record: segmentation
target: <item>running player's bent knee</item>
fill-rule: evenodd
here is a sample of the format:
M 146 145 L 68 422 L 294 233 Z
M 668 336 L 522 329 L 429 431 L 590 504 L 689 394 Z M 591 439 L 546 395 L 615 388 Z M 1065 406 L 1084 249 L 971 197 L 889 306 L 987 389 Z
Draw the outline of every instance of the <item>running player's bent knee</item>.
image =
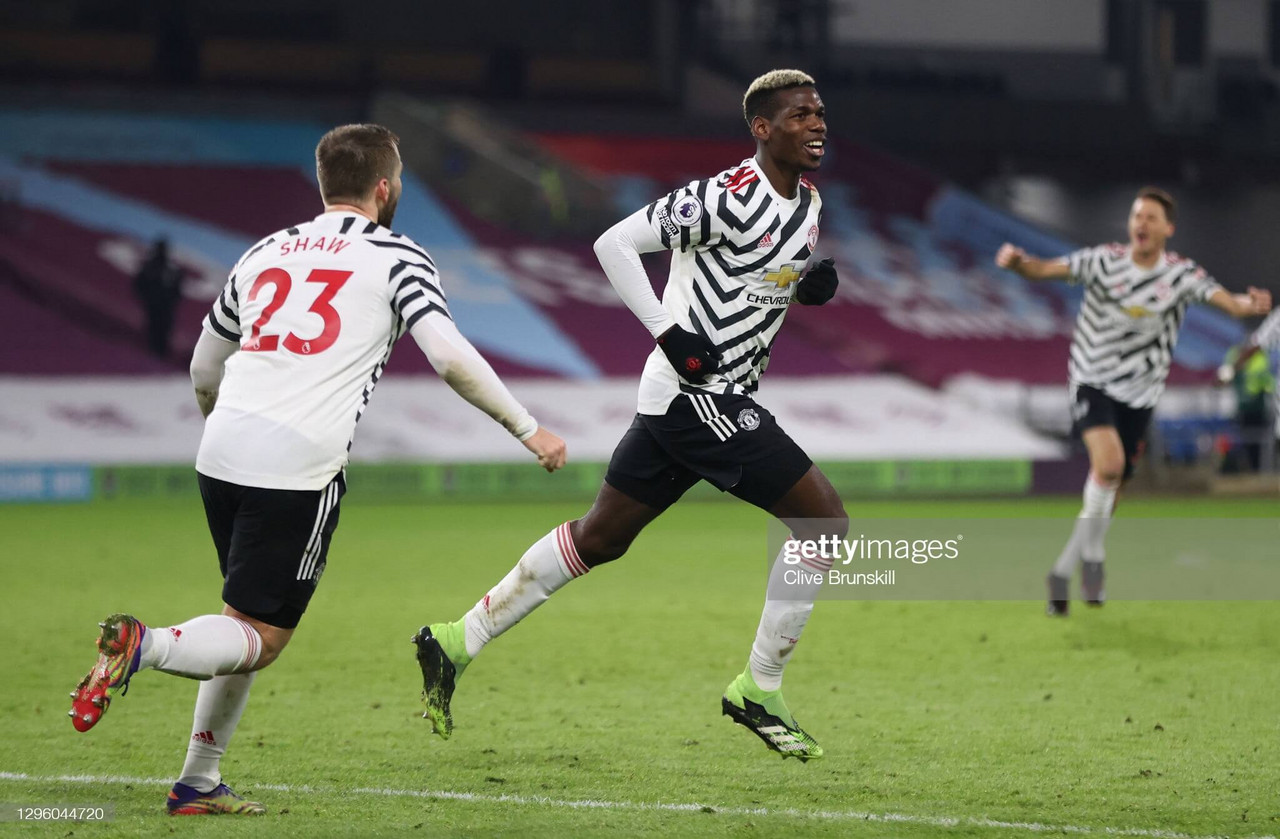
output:
M 1096 481 L 1105 486 L 1116 486 L 1127 476 L 1124 462 L 1120 460 L 1102 459 L 1092 469 L 1093 475 Z
M 262 670 L 274 662 L 281 654 L 289 639 L 289 634 L 282 637 L 276 637 L 274 633 L 269 632 L 265 633 L 259 632 L 262 642 L 262 649 L 252 669 L 253 671 Z
M 602 540 L 600 541 L 587 541 L 588 547 L 584 549 L 581 542 L 578 546 L 580 557 L 588 567 L 594 567 L 617 559 L 623 556 L 630 546 L 630 540 Z
M 843 509 L 830 511 L 830 515 L 817 516 L 811 519 L 802 519 L 789 522 L 793 535 L 797 538 L 803 540 L 816 540 L 822 537 L 833 537 L 842 541 L 848 534 L 850 525 L 848 516 Z
M 633 535 L 610 532 L 608 529 L 588 524 L 586 519 L 579 519 L 573 529 L 574 544 L 579 556 L 588 567 L 594 567 L 617 559 L 625 554 L 633 540 Z
M 277 627 L 260 621 L 253 621 L 252 625 L 260 642 L 260 650 L 251 667 L 236 672 L 251 672 L 264 669 L 275 661 L 280 655 L 291 639 L 294 630 Z
M 1100 483 L 1109 486 L 1119 485 L 1126 476 L 1124 468 L 1117 469 L 1109 469 L 1096 472 Z
M 850 527 L 850 519 L 846 512 L 841 508 L 838 515 L 832 518 L 829 526 L 838 531 L 834 534 L 843 539 L 848 535 Z

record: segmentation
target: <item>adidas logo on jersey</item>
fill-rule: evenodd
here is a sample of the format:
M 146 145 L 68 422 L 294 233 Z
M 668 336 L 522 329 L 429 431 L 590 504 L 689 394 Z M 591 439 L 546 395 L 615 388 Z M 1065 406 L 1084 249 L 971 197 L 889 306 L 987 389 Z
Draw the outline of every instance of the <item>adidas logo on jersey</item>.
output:
M 760 240 L 757 245 L 758 249 L 772 248 L 774 243 L 770 233 L 766 232 L 764 236 Z

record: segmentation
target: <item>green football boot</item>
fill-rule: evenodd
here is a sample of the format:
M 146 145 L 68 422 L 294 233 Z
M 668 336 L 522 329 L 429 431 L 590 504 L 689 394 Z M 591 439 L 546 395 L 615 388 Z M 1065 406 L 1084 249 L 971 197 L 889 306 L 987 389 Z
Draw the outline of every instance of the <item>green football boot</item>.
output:
M 425 708 L 423 718 L 431 720 L 434 732 L 446 740 L 452 734 L 453 720 L 450 706 L 456 683 L 471 660 L 466 651 L 464 626 L 462 619 L 452 623 L 439 623 L 422 627 L 412 640 L 416 647 L 416 657 L 422 671 L 424 687 L 422 697 Z
M 778 752 L 783 758 L 796 757 L 802 762 L 823 757 L 824 752 L 814 738 L 800 728 L 787 706 L 780 690 L 766 691 L 757 686 L 748 668 L 728 686 L 722 699 L 723 713 L 753 732 L 772 750 Z

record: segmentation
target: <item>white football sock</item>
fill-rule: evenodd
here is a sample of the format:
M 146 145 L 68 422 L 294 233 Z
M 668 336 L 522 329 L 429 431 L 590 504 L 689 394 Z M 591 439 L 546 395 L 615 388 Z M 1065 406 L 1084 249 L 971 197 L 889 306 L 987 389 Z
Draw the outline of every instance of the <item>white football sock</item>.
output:
M 566 522 L 534 543 L 501 581 L 464 616 L 465 637 L 467 655 L 474 657 L 488 643 L 522 619 L 548 599 L 552 594 L 571 580 L 590 571 L 578 555 L 571 536 L 570 525 Z
M 801 558 L 799 564 L 789 565 L 783 562 L 780 555 L 775 560 L 769 579 L 768 592 L 749 659 L 749 665 L 753 679 L 760 688 L 767 691 L 779 689 L 785 665 L 801 635 L 812 611 L 815 598 L 833 562 L 833 557 Z M 804 573 L 799 580 L 787 583 L 784 579 L 788 571 Z M 773 599 L 773 593 L 785 593 L 786 599 Z
M 1080 560 L 1100 562 L 1105 558 L 1104 539 L 1110 524 L 1118 486 L 1101 484 L 1090 471 L 1083 490 L 1083 505 L 1070 538 L 1054 566 L 1053 573 L 1058 577 L 1071 578 Z
M 219 764 L 242 716 L 256 672 L 217 676 L 199 685 L 194 716 L 192 733 L 182 774 L 178 781 L 202 792 L 210 792 L 221 783 Z
M 1105 557 L 1104 540 L 1111 523 L 1118 485 L 1101 483 L 1091 472 L 1086 481 L 1083 496 L 1084 500 L 1081 517 L 1090 521 L 1087 537 L 1081 545 L 1081 556 L 1085 561 L 1102 562 Z
M 139 669 L 152 668 L 175 675 L 198 679 L 210 679 L 216 676 L 240 672 L 250 669 L 256 664 L 262 647 L 262 640 L 258 632 L 247 622 L 225 615 L 204 615 L 172 627 L 148 627 L 142 642 Z
M 1082 516 L 1101 518 L 1109 518 L 1112 513 L 1119 484 L 1104 484 L 1091 472 L 1086 481 L 1083 494 L 1083 501 Z
M 1069 580 L 1073 575 L 1081 558 L 1081 547 L 1087 537 L 1087 531 L 1089 527 L 1089 520 L 1082 517 L 1077 517 L 1071 534 L 1067 543 L 1060 554 L 1053 567 L 1052 573 L 1056 576 Z

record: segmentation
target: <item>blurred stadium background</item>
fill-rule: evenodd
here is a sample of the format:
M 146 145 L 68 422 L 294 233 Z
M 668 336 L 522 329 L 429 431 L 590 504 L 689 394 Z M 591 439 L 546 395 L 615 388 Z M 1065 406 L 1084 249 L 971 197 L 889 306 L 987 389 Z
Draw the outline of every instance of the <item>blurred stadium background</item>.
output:
M 1056 283 L 1039 287 L 991 267 L 993 251 L 1008 238 L 1043 256 L 1123 237 L 1129 198 L 1146 181 L 1169 187 L 1184 204 L 1175 244 L 1236 291 L 1251 283 L 1278 291 L 1280 187 L 1280 4 L 1263 0 L 811 0 L 489 3 L 486 10 L 410 2 L 50 0 L 0 3 L 0 325 L 0 500 L 31 500 L 187 490 L 200 423 L 184 370 L 202 316 L 236 257 L 256 238 L 318 212 L 311 151 L 326 127 L 358 119 L 385 122 L 401 135 L 408 172 L 396 227 L 425 245 L 439 262 L 459 324 L 543 422 L 566 436 L 578 467 L 547 482 L 520 460 L 523 452 L 435 381 L 416 347 L 401 347 L 359 431 L 354 453 L 362 494 L 384 497 L 587 495 L 633 410 L 634 386 L 650 341 L 600 273 L 589 244 L 608 224 L 676 185 L 721 170 L 752 151 L 738 112 L 744 84 L 770 66 L 799 66 L 817 75 L 835 145 L 817 179 L 826 203 L 820 255 L 835 257 L 843 280 L 835 305 L 791 313 L 760 396 L 851 495 L 1075 493 L 1085 469 L 1067 436 L 1066 353 L 1079 292 Z M 1275 476 L 1222 476 L 1245 470 L 1232 390 L 1215 385 L 1214 371 L 1248 326 L 1193 306 L 1153 433 L 1140 489 L 1275 491 Z M 147 351 L 145 310 L 132 283 L 155 238 L 165 237 L 184 278 L 167 358 Z M 1270 431 L 1262 468 L 1275 469 Z
M 1066 541 L 1088 464 L 1069 438 L 1065 359 L 1080 293 L 1062 284 L 1032 285 L 990 264 L 1005 239 L 1043 256 L 1125 237 L 1127 207 L 1140 184 L 1164 185 L 1182 202 L 1175 245 L 1235 290 L 1258 284 L 1280 294 L 1280 1 L 1255 0 L 688 0 L 429 3 L 406 0 L 0 0 L 0 499 L 1 637 L 7 746 L 0 801 L 115 803 L 119 823 L 96 836 L 150 834 L 187 735 L 193 685 L 177 678 L 140 678 L 107 724 L 82 737 L 67 726 L 63 697 L 85 666 L 96 619 L 123 608 L 157 624 L 217 609 L 218 580 L 192 469 L 201 423 L 185 368 L 203 316 L 240 252 L 263 235 L 319 213 L 312 149 L 329 126 L 368 119 L 389 124 L 403 139 L 406 183 L 395 226 L 434 254 L 457 322 L 537 417 L 568 440 L 572 467 L 548 477 L 507 436 L 438 381 L 413 342 L 398 349 L 360 426 L 332 565 L 295 643 L 265 678 L 224 765 L 237 790 L 268 803 L 273 835 L 503 835 L 1039 835 L 1045 832 L 1197 837 L 1275 832 L 1280 771 L 1265 750 L 1277 741 L 1277 610 L 1267 602 L 1138 602 L 1119 555 L 1113 563 L 1116 604 L 1049 622 L 1038 603 L 821 603 L 787 682 L 792 705 L 829 750 L 821 764 L 783 765 L 717 714 L 724 681 L 742 666 L 763 586 L 765 515 L 744 505 L 682 503 L 649 528 L 626 560 L 559 595 L 470 669 L 455 705 L 460 733 L 446 743 L 427 735 L 415 698 L 421 684 L 405 638 L 423 622 L 460 613 L 546 529 L 582 511 L 634 409 L 639 369 L 652 343 L 599 271 L 590 244 L 608 225 L 677 185 L 720 171 L 753 152 L 738 110 L 748 80 L 770 67 L 802 67 L 817 76 L 833 139 L 816 180 L 826 205 L 818 255 L 836 258 L 842 285 L 831 305 L 791 311 L 759 396 L 834 478 L 854 518 L 1042 518 L 1045 544 Z M 1274 517 L 1279 486 L 1269 428 L 1254 432 L 1263 471 L 1252 472 L 1232 390 L 1214 372 L 1251 326 L 1192 307 L 1144 460 L 1120 518 L 1202 519 L 1229 555 L 1244 553 L 1234 516 Z M 134 280 L 159 237 L 183 275 L 168 354 L 154 354 Z M 1155 544 L 1146 559 L 1180 571 L 1201 558 Z M 1027 548 L 1029 598 L 1053 557 Z M 197 824 L 191 835 L 225 835 L 225 827 Z

